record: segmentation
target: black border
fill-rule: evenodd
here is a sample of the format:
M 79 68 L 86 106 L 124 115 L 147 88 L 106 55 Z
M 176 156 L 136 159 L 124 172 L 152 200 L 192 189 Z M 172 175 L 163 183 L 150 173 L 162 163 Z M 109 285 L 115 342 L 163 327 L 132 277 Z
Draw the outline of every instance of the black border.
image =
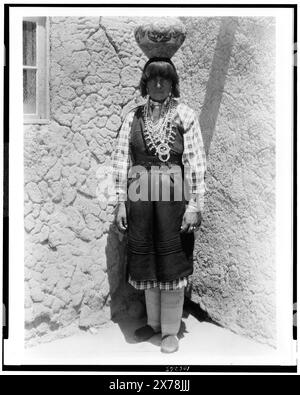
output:
M 297 4 L 191 4 L 88 4 L 38 4 L 4 3 L 4 43 L 5 49 L 4 58 L 5 64 L 3 76 L 4 80 L 3 131 L 4 154 L 3 205 L 3 303 L 5 307 L 4 316 L 4 324 L 2 332 L 2 371 L 39 371 L 106 372 L 167 372 L 167 366 L 163 365 L 42 365 L 4 365 L 4 339 L 8 339 L 9 335 L 9 257 L 8 253 L 9 245 L 9 49 L 9 13 L 10 7 L 82 8 L 105 8 L 109 7 L 116 8 L 208 8 L 292 8 L 294 19 L 294 45 L 297 45 L 297 14 L 298 8 Z M 255 373 L 297 373 L 297 365 L 286 366 L 276 365 L 190 365 L 189 372 L 235 372 L 240 373 L 244 372 Z M 293 178 L 293 213 L 297 213 L 297 89 L 297 64 L 294 64 L 293 71 L 293 150 L 292 154 Z M 293 303 L 297 303 L 297 216 L 294 214 L 293 230 Z M 173 379 L 193 379 L 198 376 L 172 376 Z M 297 327 L 293 326 L 293 337 L 297 340 Z M 125 381 L 131 376 L 117 376 Z M 297 53 L 296 47 L 294 53 L 296 59 Z M 109 376 L 106 382 L 111 378 L 115 376 Z M 143 376 L 150 378 L 155 376 Z
M 293 79 L 293 151 L 292 155 L 293 163 L 293 190 L 292 194 L 293 200 L 293 213 L 294 213 L 292 241 L 293 245 L 293 303 L 297 303 L 297 102 L 297 54 L 297 12 L 297 6 L 294 10 L 294 56 Z M 293 327 L 293 339 L 297 341 L 297 327 L 295 324 Z M 294 313 L 298 311 L 296 310 Z
M 167 3 L 157 4 L 151 3 L 153 4 L 144 3 L 146 4 L 134 4 L 130 3 L 126 4 L 125 3 L 117 4 L 88 4 L 90 3 L 82 4 L 42 4 L 28 3 L 24 4 L 20 3 L 5 3 L 3 7 L 32 7 L 63 8 L 103 8 L 163 8 L 161 7 L 168 8 L 293 8 L 297 8 L 297 4 L 250 4 L 223 4 L 225 3 L 217 4 L 211 4 L 207 3 L 203 4 L 169 4 Z
M 5 310 L 3 316 L 4 323 L 2 330 L 3 339 L 8 339 L 9 333 L 8 319 L 9 303 L 9 258 L 8 254 L 9 244 L 9 7 L 4 7 L 4 43 L 5 47 L 4 60 L 4 71 L 3 75 L 4 81 L 3 101 L 4 105 L 3 120 L 3 145 L 4 149 L 3 168 L 4 177 L 3 178 L 3 288 L 2 292 L 3 300 L 3 306 L 5 306 Z
M 3 371 L 30 371 L 34 370 L 41 371 L 69 371 L 76 372 L 80 371 L 85 372 L 168 372 L 170 375 L 173 374 L 167 371 L 167 365 L 3 365 Z M 297 366 L 287 365 L 288 366 L 270 365 L 189 365 L 189 372 L 222 372 L 226 373 L 231 372 L 244 373 L 242 372 L 257 373 L 297 373 Z M 188 373 L 181 377 L 187 378 Z M 129 376 L 126 376 L 128 380 Z M 189 377 L 195 377 L 194 375 Z

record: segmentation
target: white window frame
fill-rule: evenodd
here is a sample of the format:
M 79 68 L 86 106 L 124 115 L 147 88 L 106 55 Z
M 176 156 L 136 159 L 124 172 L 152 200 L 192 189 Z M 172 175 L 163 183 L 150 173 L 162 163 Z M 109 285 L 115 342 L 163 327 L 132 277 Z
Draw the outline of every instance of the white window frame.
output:
M 37 69 L 36 80 L 36 114 L 24 114 L 24 124 L 44 124 L 49 123 L 50 114 L 49 113 L 49 61 L 48 63 L 49 55 L 49 21 L 47 17 L 24 17 L 22 21 L 35 22 L 36 24 L 36 67 L 34 67 L 23 65 L 23 70 L 32 68 Z

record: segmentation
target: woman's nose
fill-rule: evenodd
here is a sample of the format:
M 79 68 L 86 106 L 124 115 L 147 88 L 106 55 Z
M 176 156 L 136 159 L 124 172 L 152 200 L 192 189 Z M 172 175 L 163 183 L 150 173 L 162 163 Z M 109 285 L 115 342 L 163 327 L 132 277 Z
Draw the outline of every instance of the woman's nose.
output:
M 158 88 L 160 88 L 162 84 L 161 82 L 162 81 L 158 79 L 156 82 L 157 89 Z

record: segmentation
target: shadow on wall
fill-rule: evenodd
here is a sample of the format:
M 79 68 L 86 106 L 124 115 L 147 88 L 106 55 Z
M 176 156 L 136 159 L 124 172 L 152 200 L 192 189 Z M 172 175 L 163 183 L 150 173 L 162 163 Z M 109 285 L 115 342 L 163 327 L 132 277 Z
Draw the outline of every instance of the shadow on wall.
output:
M 218 115 L 223 92 L 228 70 L 235 34 L 238 22 L 237 18 L 229 18 L 221 18 L 221 22 L 218 36 L 211 67 L 209 78 L 207 83 L 206 92 L 203 105 L 199 119 L 206 153 L 208 155 L 217 120 Z

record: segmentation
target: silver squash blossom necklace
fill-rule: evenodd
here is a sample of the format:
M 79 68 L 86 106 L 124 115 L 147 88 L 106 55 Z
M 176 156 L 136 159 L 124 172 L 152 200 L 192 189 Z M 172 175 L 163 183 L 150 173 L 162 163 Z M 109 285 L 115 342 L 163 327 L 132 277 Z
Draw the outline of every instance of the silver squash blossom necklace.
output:
M 162 162 L 166 162 L 169 160 L 170 156 L 171 145 L 174 143 L 176 134 L 172 127 L 172 120 L 174 117 L 176 109 L 176 102 L 171 98 L 166 105 L 162 107 L 162 112 L 157 122 L 155 122 L 151 119 L 150 112 L 150 99 L 148 99 L 144 106 L 143 111 L 145 128 L 144 135 L 145 141 L 150 151 L 154 149 L 155 153 Z

